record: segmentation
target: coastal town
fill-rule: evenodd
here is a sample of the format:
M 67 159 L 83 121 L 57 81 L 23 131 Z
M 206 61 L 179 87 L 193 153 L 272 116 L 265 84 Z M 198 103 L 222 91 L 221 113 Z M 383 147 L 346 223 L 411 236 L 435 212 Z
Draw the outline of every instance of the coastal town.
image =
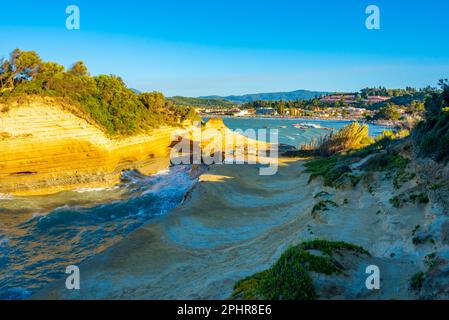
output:
M 286 101 L 254 101 L 252 102 L 223 107 L 208 106 L 204 107 L 195 107 L 196 111 L 202 116 L 257 117 L 292 118 L 328 120 L 348 120 L 363 121 L 393 126 L 403 122 L 415 121 L 421 119 L 423 109 L 423 103 L 420 98 L 422 90 L 419 91 L 407 89 L 403 94 L 391 95 L 363 95 L 359 93 L 346 93 L 330 94 L 308 100 Z M 405 100 L 404 104 L 398 104 L 397 100 Z

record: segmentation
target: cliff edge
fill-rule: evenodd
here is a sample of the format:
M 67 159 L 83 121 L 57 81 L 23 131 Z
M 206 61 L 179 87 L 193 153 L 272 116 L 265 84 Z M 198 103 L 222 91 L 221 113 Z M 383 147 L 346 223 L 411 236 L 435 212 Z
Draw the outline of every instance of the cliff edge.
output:
M 74 113 L 69 106 L 59 99 L 31 97 L 19 102 L 7 103 L 0 103 L 0 193 L 15 195 L 35 195 L 50 194 L 70 189 L 107 187 L 118 184 L 122 170 L 135 169 L 145 174 L 154 173 L 170 165 L 168 151 L 171 135 L 175 128 L 171 127 L 163 127 L 141 135 L 117 139 L 110 138 L 97 126 L 85 116 Z

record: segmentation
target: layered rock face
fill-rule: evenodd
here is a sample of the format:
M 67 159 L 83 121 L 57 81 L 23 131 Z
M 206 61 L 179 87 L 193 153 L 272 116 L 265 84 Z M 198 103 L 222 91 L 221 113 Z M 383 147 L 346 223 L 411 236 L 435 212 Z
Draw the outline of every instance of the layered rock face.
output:
M 169 165 L 169 148 L 171 141 L 171 135 L 174 129 L 169 127 L 157 129 L 147 134 L 121 139 L 111 139 L 91 121 L 75 114 L 56 99 L 32 99 L 11 105 L 0 105 L 0 193 L 16 195 L 37 195 L 48 194 L 70 189 L 107 187 L 118 183 L 122 170 L 135 169 L 145 174 L 155 173 Z
M 221 119 L 211 119 L 202 129 L 185 122 L 183 127 L 161 127 L 145 134 L 119 139 L 110 138 L 94 122 L 71 105 L 59 99 L 36 97 L 29 97 L 22 100 L 0 105 L 0 194 L 23 196 L 42 195 L 56 193 L 64 190 L 111 187 L 119 182 L 122 171 L 134 169 L 146 175 L 155 173 L 170 166 L 170 148 L 182 137 L 194 142 L 203 152 L 214 153 L 216 149 L 224 150 L 228 142 L 234 150 L 238 145 L 247 157 L 260 158 L 256 155 L 257 149 L 267 149 L 269 144 L 249 139 L 239 134 L 235 134 L 226 127 Z

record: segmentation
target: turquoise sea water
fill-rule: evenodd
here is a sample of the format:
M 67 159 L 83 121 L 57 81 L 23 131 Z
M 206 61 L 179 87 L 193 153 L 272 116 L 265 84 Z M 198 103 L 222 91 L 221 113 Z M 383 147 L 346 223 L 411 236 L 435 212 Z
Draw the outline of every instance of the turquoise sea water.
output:
M 189 167 L 179 165 L 157 175 L 147 177 L 132 171 L 124 172 L 121 184 L 114 188 L 94 190 L 82 190 L 59 193 L 55 195 L 35 197 L 11 197 L 0 194 L 0 299 L 25 299 L 37 290 L 54 280 L 64 276 L 66 266 L 79 263 L 85 259 L 106 249 L 143 224 L 149 222 L 156 217 L 162 217 L 180 204 L 185 194 L 197 180 L 190 175 Z M 329 132 L 321 129 L 311 129 L 303 130 L 295 128 L 293 124 L 302 122 L 319 124 L 323 127 L 338 129 L 349 123 L 342 121 L 322 121 L 282 119 L 260 119 L 224 118 L 225 124 L 232 129 L 279 129 L 279 143 L 289 144 L 296 147 L 305 142 Z M 379 135 L 384 128 L 379 126 L 370 126 L 371 135 Z
M 295 147 L 299 147 L 302 144 L 310 141 L 315 138 L 328 134 L 329 130 L 317 129 L 308 129 L 304 130 L 296 128 L 292 125 L 303 123 L 318 125 L 324 128 L 330 128 L 337 130 L 350 123 L 350 121 L 318 120 L 281 119 L 277 118 L 243 118 L 225 117 L 223 120 L 225 124 L 232 129 L 240 129 L 244 130 L 251 129 L 278 129 L 278 139 L 279 143 L 287 144 Z M 369 131 L 371 136 L 379 136 L 386 127 L 376 125 L 369 125 Z

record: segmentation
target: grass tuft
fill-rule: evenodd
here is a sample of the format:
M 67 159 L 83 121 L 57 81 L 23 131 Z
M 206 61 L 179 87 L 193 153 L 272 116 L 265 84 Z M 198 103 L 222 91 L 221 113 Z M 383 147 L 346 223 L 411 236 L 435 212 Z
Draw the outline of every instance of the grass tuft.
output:
M 234 291 L 229 299 L 262 300 L 313 300 L 318 298 L 310 272 L 314 272 L 329 275 L 342 273 L 343 269 L 333 258 L 333 255 L 340 253 L 344 250 L 369 255 L 367 251 L 361 247 L 343 242 L 332 242 L 324 240 L 316 240 L 305 242 L 299 245 L 288 248 L 270 269 L 255 274 L 237 282 L 234 287 Z M 310 250 L 319 251 L 322 255 L 313 254 Z

